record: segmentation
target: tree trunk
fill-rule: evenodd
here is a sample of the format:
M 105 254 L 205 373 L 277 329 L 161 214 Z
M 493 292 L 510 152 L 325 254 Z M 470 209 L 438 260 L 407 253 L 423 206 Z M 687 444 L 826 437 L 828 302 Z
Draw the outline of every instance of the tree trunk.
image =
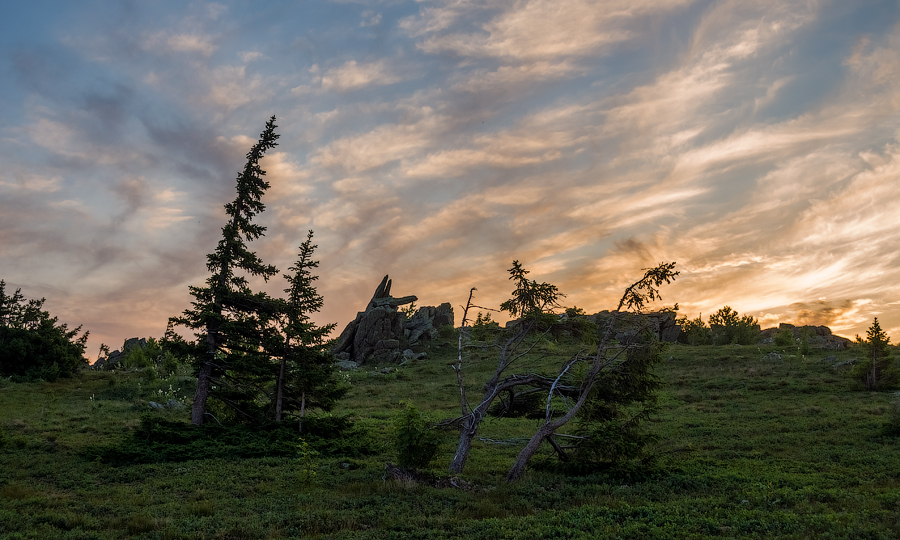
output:
M 513 466 L 508 473 L 506 480 L 509 482 L 517 481 L 524 473 L 528 462 L 538 449 L 545 438 L 553 434 L 556 428 L 549 424 L 543 424 L 538 430 L 518 455 L 516 460 Z
M 872 378 L 872 382 L 870 390 L 874 390 L 875 389 L 877 384 L 876 375 L 876 364 L 877 354 L 873 349 L 873 361 Z M 873 347 L 874 349 L 874 344 Z
M 283 384 L 286 361 L 286 357 L 282 356 L 276 391 L 276 405 L 275 418 L 276 422 L 282 422 L 282 400 Z
M 211 382 L 212 364 L 207 360 L 202 366 L 198 375 L 198 384 L 192 408 L 191 419 L 192 424 L 199 426 L 203 424 L 206 404 L 210 390 Z
M 456 474 L 460 474 L 464 467 L 468 457 L 471 448 L 471 444 L 477 432 L 478 427 L 478 423 L 474 421 L 473 412 L 465 421 L 461 431 L 458 445 L 456 453 L 449 467 L 449 471 Z
M 303 420 L 305 415 L 306 401 L 305 391 L 301 391 L 301 404 L 300 417 L 298 423 L 298 433 L 302 433 Z
M 489 389 L 485 394 L 481 402 L 464 421 L 460 434 L 457 450 L 449 468 L 450 472 L 458 474 L 462 472 L 468 457 L 471 447 L 472 442 L 477 433 L 481 421 L 486 415 L 488 410 L 494 399 L 502 389 L 496 386 Z
M 210 392 L 213 367 L 213 363 L 218 349 L 217 337 L 218 333 L 218 326 L 207 326 L 207 358 L 204 362 L 198 374 L 198 384 L 192 408 L 191 420 L 193 425 L 203 425 L 206 409 L 206 403 Z
M 544 439 L 554 434 L 556 430 L 569 422 L 582 408 L 597 380 L 599 374 L 606 364 L 601 353 L 605 348 L 607 333 L 600 345 L 600 351 L 594 358 L 594 362 L 580 391 L 578 399 L 564 416 L 552 421 L 548 413 L 545 422 L 535 433 L 517 457 L 515 463 L 508 473 L 506 480 L 510 483 L 521 478 L 529 461 L 537 451 Z

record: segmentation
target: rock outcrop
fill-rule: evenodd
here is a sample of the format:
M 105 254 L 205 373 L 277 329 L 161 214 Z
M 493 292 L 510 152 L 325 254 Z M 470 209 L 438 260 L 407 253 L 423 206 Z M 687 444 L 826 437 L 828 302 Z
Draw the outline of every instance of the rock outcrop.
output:
M 439 329 L 443 326 L 454 326 L 454 315 L 452 306 L 448 303 L 443 303 L 436 307 L 432 306 L 426 306 L 419 308 L 413 316 L 408 320 L 404 322 L 404 334 L 410 344 L 414 344 L 424 341 L 430 341 L 437 338 Z
M 405 349 L 409 345 L 423 344 L 438 337 L 439 329 L 444 325 L 454 326 L 454 316 L 452 307 L 448 302 L 437 306 L 426 306 L 419 308 L 407 321 L 398 308 L 416 301 L 417 296 L 407 296 L 400 298 L 395 298 L 390 295 L 392 282 L 386 275 L 363 311 L 358 313 L 355 319 L 347 325 L 339 337 L 332 351 L 339 362 L 361 364 L 381 364 L 400 361 L 406 358 L 401 353 L 401 348 Z M 420 358 L 425 356 L 420 353 L 413 356 Z
M 112 351 L 105 358 L 100 358 L 90 367 L 95 370 L 109 370 L 118 369 L 119 365 L 129 351 L 136 347 L 143 349 L 147 347 L 147 342 L 146 338 L 140 338 L 134 337 L 126 340 L 121 351 L 117 350 Z
M 377 364 L 396 361 L 400 354 L 400 338 L 403 334 L 403 314 L 397 309 L 403 305 L 410 304 L 418 299 L 414 296 L 395 298 L 390 296 L 392 282 L 386 274 L 364 311 L 358 313 L 355 319 L 347 325 L 339 337 L 332 351 L 339 360 L 349 360 L 360 364 L 372 362 Z
M 832 334 L 832 331 L 826 326 L 814 326 L 810 325 L 802 326 L 797 326 L 786 323 L 780 323 L 777 328 L 769 328 L 761 331 L 759 340 L 763 343 L 770 343 L 774 341 L 774 336 L 779 332 L 786 329 L 791 331 L 795 339 L 801 339 L 805 336 L 809 341 L 810 346 L 815 348 L 836 349 L 843 349 L 847 348 L 853 344 L 853 340 Z
M 676 314 L 672 311 L 661 311 L 657 312 L 639 313 L 621 312 L 617 318 L 616 339 L 621 341 L 632 335 L 639 329 L 647 328 L 659 341 L 672 343 L 676 342 L 681 332 L 681 327 L 676 322 Z M 596 314 L 586 317 L 604 329 L 606 322 L 613 316 L 611 311 L 602 311 Z

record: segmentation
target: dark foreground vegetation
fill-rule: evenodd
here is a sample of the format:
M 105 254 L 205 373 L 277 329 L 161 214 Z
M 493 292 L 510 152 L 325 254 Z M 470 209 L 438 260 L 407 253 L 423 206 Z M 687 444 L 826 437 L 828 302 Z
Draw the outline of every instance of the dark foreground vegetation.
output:
M 900 525 L 900 410 L 894 393 L 868 391 L 853 377 L 851 359 L 865 358 L 862 346 L 838 352 L 814 349 L 801 356 L 796 346 L 671 346 L 655 369 L 662 382 L 657 409 L 647 426 L 656 439 L 641 458 L 606 470 L 581 471 L 561 467 L 551 447 L 545 443 L 520 482 L 505 483 L 508 468 L 543 418 L 489 416 L 483 423 L 465 471 L 442 489 L 427 481 L 386 476 L 385 462 L 398 462 L 398 431 L 409 418 L 409 402 L 433 421 L 458 416 L 456 377 L 450 366 L 456 357 L 453 338 L 436 343 L 426 359 L 403 367 L 368 366 L 346 373 L 351 389 L 330 415 L 309 416 L 303 440 L 297 437 L 296 426 L 254 429 L 210 423 L 192 427 L 187 409 L 151 409 L 148 402 L 189 401 L 197 381 L 184 366 L 169 376 L 152 374 L 152 368 L 104 372 L 87 371 L 53 382 L 0 382 L 0 538 L 137 538 L 158 539 L 361 538 L 896 538 Z M 446 477 L 459 431 L 437 431 L 437 453 L 423 471 L 435 477 Z M 474 351 L 466 367 L 471 381 L 486 380 L 495 367 L 488 354 Z M 545 338 L 534 352 L 557 355 L 576 343 Z

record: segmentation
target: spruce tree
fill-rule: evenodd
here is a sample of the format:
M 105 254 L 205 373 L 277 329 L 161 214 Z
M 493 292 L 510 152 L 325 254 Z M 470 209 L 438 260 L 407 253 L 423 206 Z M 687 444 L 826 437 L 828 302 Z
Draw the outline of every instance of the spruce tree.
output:
M 319 278 L 312 273 L 319 263 L 312 258 L 316 246 L 312 242 L 314 232 L 310 230 L 305 241 L 301 244 L 297 262 L 290 268 L 292 275 L 284 275 L 291 286 L 284 291 L 289 295 L 283 305 L 283 318 L 280 347 L 281 351 L 275 394 L 275 421 L 280 422 L 285 411 L 292 410 L 298 414 L 300 430 L 307 407 L 316 406 L 328 411 L 346 392 L 346 388 L 340 384 L 333 366 L 333 358 L 326 348 L 326 338 L 336 325 L 331 323 L 320 327 L 312 321 L 311 314 L 318 312 L 325 302 L 313 284 Z
M 894 366 L 888 350 L 890 339 L 881 326 L 876 316 L 872 324 L 867 331 L 866 340 L 857 337 L 857 342 L 863 346 L 868 360 L 859 364 L 854 374 L 865 386 L 869 390 L 881 390 L 894 388 L 900 381 L 900 374 Z
M 266 208 L 260 199 L 270 185 L 263 178 L 266 174 L 259 164 L 266 151 L 277 145 L 275 117 L 271 116 L 258 140 L 247 155 L 247 163 L 236 179 L 236 198 L 224 206 L 229 219 L 222 229 L 222 237 L 215 250 L 207 256 L 207 268 L 211 274 L 203 287 L 190 287 L 193 308 L 184 311 L 183 316 L 171 319 L 174 323 L 194 329 L 197 337 L 195 367 L 198 383 L 191 415 L 192 424 L 200 425 L 204 422 L 208 399 L 212 394 L 246 417 L 249 413 L 240 409 L 258 382 L 266 380 L 271 367 L 269 360 L 262 349 L 262 339 L 271 318 L 277 311 L 276 302 L 265 294 L 251 292 L 247 276 L 261 277 L 266 281 L 279 271 L 274 266 L 265 264 L 245 243 L 262 237 L 266 228 L 251 221 Z

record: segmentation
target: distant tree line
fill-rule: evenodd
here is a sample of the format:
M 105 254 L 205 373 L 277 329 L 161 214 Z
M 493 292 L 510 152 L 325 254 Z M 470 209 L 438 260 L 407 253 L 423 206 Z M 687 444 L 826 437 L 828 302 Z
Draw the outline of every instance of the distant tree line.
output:
M 702 315 L 694 319 L 682 318 L 678 320 L 682 331 L 678 339 L 681 343 L 692 345 L 725 345 L 732 344 L 749 345 L 755 343 L 760 331 L 759 322 L 750 315 L 740 316 L 737 311 L 726 305 L 711 316 L 707 325 L 702 319 Z

